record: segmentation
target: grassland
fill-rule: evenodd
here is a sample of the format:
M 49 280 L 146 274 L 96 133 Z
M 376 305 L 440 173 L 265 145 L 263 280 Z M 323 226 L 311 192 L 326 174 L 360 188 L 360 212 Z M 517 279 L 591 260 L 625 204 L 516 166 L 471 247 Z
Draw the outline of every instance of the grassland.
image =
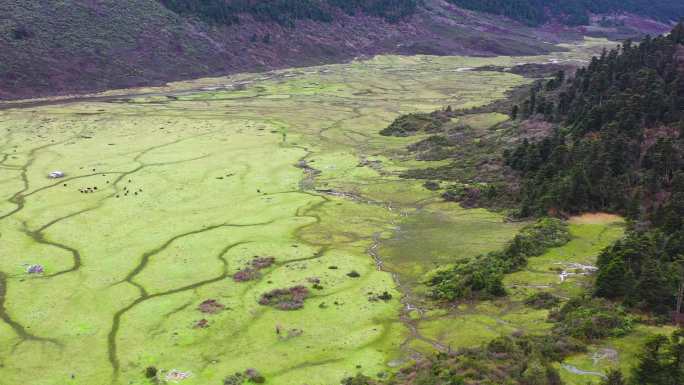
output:
M 561 298 L 566 298 L 581 291 L 583 286 L 589 279 L 588 275 L 574 274 L 562 279 L 559 274 L 566 269 L 575 272 L 575 266 L 593 264 L 599 251 L 622 235 L 623 229 L 620 218 L 610 216 L 588 223 L 585 216 L 571 220 L 569 226 L 572 240 L 563 246 L 551 249 L 539 257 L 532 257 L 524 270 L 506 276 L 504 283 L 510 296 L 498 300 L 463 303 L 453 308 L 428 311 L 418 316 L 421 320 L 418 329 L 421 335 L 430 340 L 440 341 L 442 345 L 455 349 L 476 345 L 485 342 L 501 335 L 516 332 L 543 332 L 548 330 L 554 325 L 547 321 L 549 310 L 543 309 L 534 309 L 524 305 L 525 298 L 538 291 L 550 292 Z
M 544 311 L 521 310 L 516 303 L 527 289 L 524 284 L 548 284 L 560 291 L 573 291 L 573 285 L 557 285 L 549 268 L 559 261 L 590 262 L 599 246 L 621 234 L 613 225 L 575 225 L 576 242 L 534 260 L 529 269 L 509 278 L 517 293 L 504 311 L 497 303 L 466 304 L 453 311 L 431 310 L 418 303 L 419 277 L 440 262 L 498 249 L 522 226 L 505 222 L 502 214 L 462 208 L 421 187 L 421 182 L 399 178 L 401 171 L 418 166 L 405 149 L 415 138 L 386 138 L 377 133 L 401 113 L 432 110 L 448 104 L 457 107 L 479 106 L 530 80 L 512 74 L 468 70 L 483 65 L 506 66 L 521 62 L 584 59 L 608 42 L 592 40 L 574 50 L 547 57 L 512 58 L 416 57 L 387 56 L 353 63 L 181 83 L 158 89 L 117 92 L 87 101 L 3 110 L 0 114 L 0 256 L 0 383 L 45 385 L 149 384 L 143 373 L 148 366 L 192 373 L 182 384 L 220 384 L 227 375 L 250 368 L 258 369 L 270 384 L 330 384 L 359 371 L 376 377 L 417 354 L 447 346 L 464 346 L 511 330 L 543 328 Z M 310 288 L 302 310 L 284 311 L 259 305 L 261 293 L 299 285 Z M 232 275 L 250 265 L 254 256 L 273 256 L 276 262 L 253 281 L 236 282 Z M 214 314 L 200 313 L 198 305 L 212 298 L 226 307 Z M 44 275 L 27 275 L 28 264 L 44 265 Z M 67 177 L 56 180 L 46 178 L 52 170 L 63 170 Z M 499 122 L 501 117 L 473 118 L 475 123 Z M 392 299 L 377 300 L 386 291 Z

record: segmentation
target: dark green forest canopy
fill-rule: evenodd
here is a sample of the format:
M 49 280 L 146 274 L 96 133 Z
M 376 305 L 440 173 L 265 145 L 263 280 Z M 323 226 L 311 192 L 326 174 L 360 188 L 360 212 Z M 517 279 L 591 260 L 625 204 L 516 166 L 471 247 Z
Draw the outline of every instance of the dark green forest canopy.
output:
M 363 13 L 374 16 L 384 18 L 391 22 L 396 22 L 414 13 L 417 5 L 417 0 L 277 0 L 265 1 L 243 0 L 160 0 L 167 8 L 179 14 L 197 17 L 205 21 L 220 24 L 229 24 L 238 23 L 240 14 L 248 14 L 260 21 L 272 21 L 289 26 L 296 20 L 311 20 L 323 22 L 331 22 L 342 12 L 349 14 Z
M 557 19 L 569 25 L 584 25 L 588 23 L 590 14 L 601 14 L 617 12 L 628 12 L 664 21 L 675 21 L 684 16 L 684 2 L 677 0 L 448 0 L 449 2 L 467 9 L 506 16 L 529 25 L 540 25 L 552 19 Z
M 676 311 L 677 296 L 684 281 L 684 141 L 681 134 L 684 127 L 684 26 L 680 23 L 669 36 L 645 38 L 638 46 L 628 41 L 621 47 L 594 58 L 588 66 L 577 71 L 573 79 L 559 75 L 543 84 L 537 84 L 521 108 L 522 118 L 543 119 L 558 125 L 553 135 L 536 143 L 526 142 L 504 155 L 508 165 L 521 175 L 521 215 L 543 215 L 549 212 L 570 213 L 599 210 L 617 212 L 627 216 L 635 224 L 627 237 L 604 250 L 598 260 L 598 271 L 594 294 L 620 302 L 629 307 L 652 312 L 667 320 L 671 311 Z
M 222 24 L 238 23 L 240 14 L 249 14 L 261 21 L 273 21 L 283 24 L 291 24 L 295 20 L 307 19 L 323 22 L 331 22 L 342 12 L 349 14 L 361 13 L 384 18 L 391 22 L 396 22 L 413 14 L 417 8 L 420 0 L 276 0 L 266 1 L 244 0 L 160 0 L 168 9 L 183 15 L 195 16 L 205 21 Z M 448 0 L 449 2 L 467 9 L 506 16 L 532 26 L 540 25 L 552 19 L 559 20 L 568 25 L 588 25 L 590 14 L 601 14 L 617 12 L 629 12 L 667 22 L 675 21 L 684 16 L 684 3 L 677 0 L 602 0 L 598 1 L 582 0 Z
M 522 175 L 522 215 L 538 215 L 553 211 L 575 212 L 607 210 L 654 221 L 677 221 L 680 202 L 684 196 L 684 148 L 680 135 L 684 122 L 684 33 L 681 24 L 668 37 L 645 38 L 639 45 L 627 42 L 621 47 L 594 58 L 588 66 L 579 70 L 572 79 L 554 78 L 544 86 L 537 85 L 521 108 L 523 117 L 543 118 L 560 126 L 553 135 L 537 143 L 525 142 L 516 149 L 505 154 L 506 163 Z M 671 228 L 678 228 L 681 223 L 672 223 Z
M 345 385 L 412 384 L 563 384 L 554 366 L 569 355 L 586 350 L 586 344 L 627 334 L 641 321 L 670 323 L 681 309 L 684 287 L 684 139 L 681 135 L 684 125 L 684 24 L 678 24 L 668 36 L 645 39 L 637 45 L 629 41 L 620 47 L 592 59 L 588 66 L 573 73 L 558 72 L 533 86 L 528 99 L 513 109 L 512 124 L 516 129 L 543 121 L 554 130 L 548 137 L 525 142 L 504 154 L 505 162 L 517 172 L 521 183 L 519 214 L 526 217 L 544 217 L 550 213 L 560 216 L 589 211 L 610 211 L 626 215 L 630 219 L 626 236 L 603 250 L 598 258 L 595 283 L 582 295 L 564 302 L 551 293 L 539 292 L 527 298 L 524 304 L 539 309 L 550 309 L 549 320 L 554 326 L 542 336 L 516 334 L 495 340 L 484 346 L 435 355 L 405 368 L 388 381 L 374 381 L 361 375 L 346 380 Z M 567 242 L 571 235 L 559 219 L 544 218 L 524 229 L 504 250 L 473 258 L 455 261 L 430 273 L 424 282 L 432 299 L 446 302 L 489 298 L 506 295 L 501 277 L 520 268 L 528 259 Z M 600 385 L 671 385 L 684 383 L 684 331 L 679 330 L 670 337 L 658 335 L 647 340 L 630 373 L 611 370 Z M 406 136 L 439 130 L 444 110 L 429 114 L 403 115 L 381 133 L 385 135 Z

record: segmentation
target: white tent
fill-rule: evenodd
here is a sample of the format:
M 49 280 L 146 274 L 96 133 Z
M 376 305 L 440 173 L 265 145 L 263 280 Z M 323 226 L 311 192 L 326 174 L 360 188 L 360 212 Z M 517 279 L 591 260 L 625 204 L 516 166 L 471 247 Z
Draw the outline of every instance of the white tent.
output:
M 48 177 L 52 179 L 56 179 L 61 178 L 65 176 L 64 172 L 60 171 L 53 171 L 48 174 Z

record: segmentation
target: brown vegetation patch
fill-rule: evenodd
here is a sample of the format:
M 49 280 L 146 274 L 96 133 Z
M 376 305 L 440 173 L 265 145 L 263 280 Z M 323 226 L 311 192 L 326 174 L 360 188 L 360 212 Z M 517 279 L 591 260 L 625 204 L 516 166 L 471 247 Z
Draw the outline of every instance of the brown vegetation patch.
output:
M 677 139 L 679 136 L 679 131 L 676 127 L 662 126 L 657 127 L 649 128 L 644 129 L 644 137 L 643 141 L 640 146 L 641 156 L 641 161 L 645 157 L 649 149 L 654 146 L 659 139 Z
M 246 268 L 236 272 L 233 276 L 233 280 L 236 282 L 245 282 L 249 281 L 254 280 L 260 277 L 261 275 L 257 270 L 250 268 Z
M 261 257 L 255 256 L 253 260 L 251 262 L 252 267 L 255 269 L 259 270 L 267 268 L 271 266 L 272 266 L 275 261 L 275 257 Z
M 245 282 L 253 280 L 258 279 L 261 275 L 259 271 L 271 267 L 275 262 L 275 257 L 263 257 L 255 256 L 250 262 L 248 266 L 237 272 L 233 276 L 233 280 L 236 282 Z
M 520 124 L 520 128 L 519 135 L 520 140 L 524 139 L 533 140 L 541 139 L 547 137 L 552 134 L 553 128 L 553 124 L 538 118 L 534 117 L 524 121 Z
M 296 310 L 302 308 L 304 304 L 304 300 L 309 296 L 309 289 L 303 286 L 300 285 L 285 289 L 276 289 L 266 293 L 262 294 L 258 304 L 266 306 L 270 306 L 280 310 Z
M 206 319 L 201 319 L 195 323 L 193 327 L 196 329 L 203 329 L 208 327 L 209 325 L 209 321 Z
M 526 63 L 524 64 L 516 65 L 512 67 L 507 67 L 491 65 L 478 67 L 473 70 L 477 71 L 504 72 L 511 73 L 529 78 L 546 78 L 559 71 L 565 71 L 572 72 L 575 68 L 575 66 L 555 63 Z
M 208 299 L 203 302 L 198 306 L 198 310 L 202 312 L 202 313 L 215 314 L 219 312 L 225 308 L 225 305 L 222 304 L 217 301 L 212 299 Z
M 569 220 L 570 223 L 575 224 L 604 224 L 617 222 L 621 222 L 622 218 L 617 215 L 606 213 L 602 213 L 599 212 L 595 213 L 587 213 L 580 215 L 572 217 Z

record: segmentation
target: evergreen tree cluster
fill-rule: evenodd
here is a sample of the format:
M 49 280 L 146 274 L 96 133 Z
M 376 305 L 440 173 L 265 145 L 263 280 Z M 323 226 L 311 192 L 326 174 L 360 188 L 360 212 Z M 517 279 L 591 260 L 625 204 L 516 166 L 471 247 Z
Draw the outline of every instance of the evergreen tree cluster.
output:
M 564 383 L 554 365 L 570 355 L 586 351 L 586 345 L 573 338 L 554 332 L 550 335 L 540 336 L 515 335 L 497 338 L 483 346 L 446 353 L 440 353 L 404 368 L 387 380 L 375 380 L 362 374 L 342 380 L 341 385 L 501 385 L 560 385 Z M 609 369 L 599 385 L 684 385 L 684 329 L 679 329 L 670 336 L 656 335 L 649 338 L 643 346 L 637 361 L 626 377 L 619 369 Z
M 506 16 L 532 26 L 537 26 L 545 23 L 553 19 L 558 20 L 568 25 L 588 25 L 590 14 L 603 14 L 621 12 L 628 12 L 653 18 L 663 21 L 677 21 L 676 15 L 684 15 L 684 4 L 677 0 L 661 0 L 655 1 L 637 0 L 493 0 L 448 0 L 449 2 L 467 9 Z
M 684 273 L 684 234 L 681 230 L 671 234 L 658 229 L 645 232 L 632 232 L 624 239 L 617 242 L 606 249 L 600 255 L 598 261 L 598 273 L 595 286 L 595 292 L 597 296 L 621 301 L 627 306 L 654 312 L 664 318 L 668 317 L 670 312 L 676 308 L 677 297 Z
M 684 139 L 681 135 L 684 123 L 684 27 L 680 22 L 669 36 L 645 39 L 637 46 L 628 41 L 621 47 L 594 58 L 588 66 L 577 71 L 573 79 L 557 76 L 544 85 L 537 84 L 520 110 L 523 118 L 535 116 L 559 124 L 553 135 L 537 143 L 526 142 L 504 155 L 507 164 L 521 174 L 521 215 L 543 215 L 550 212 L 612 211 L 626 215 L 636 224 L 626 237 L 604 250 L 599 258 L 595 295 L 622 302 L 625 306 L 653 312 L 664 319 L 677 309 L 684 276 Z
M 680 329 L 673 332 L 670 337 L 663 335 L 656 335 L 649 337 L 642 347 L 636 363 L 626 376 L 618 369 L 609 369 L 599 385 L 679 385 L 684 384 L 684 329 Z
M 388 381 L 374 381 L 362 375 L 347 379 L 344 384 L 366 385 L 377 384 L 563 384 L 552 365 L 570 354 L 584 350 L 585 343 L 630 333 L 635 319 L 626 309 L 640 309 L 666 318 L 678 307 L 684 287 L 684 146 L 681 134 L 684 123 L 684 25 L 680 24 L 666 37 L 648 38 L 638 45 L 628 42 L 619 48 L 601 55 L 571 77 L 560 71 L 547 81 L 536 83 L 525 103 L 513 109 L 513 119 L 543 119 L 557 126 L 552 136 L 535 143 L 525 142 L 504 156 L 506 163 L 521 175 L 521 214 L 528 216 L 601 210 L 617 212 L 628 216 L 632 225 L 626 237 L 603 250 L 598 259 L 598 271 L 593 291 L 563 303 L 550 293 L 537 293 L 524 301 L 529 307 L 551 309 L 549 319 L 555 326 L 544 336 L 515 335 L 498 339 L 485 346 L 437 355 L 406 368 Z M 563 221 L 544 218 L 526 228 L 503 250 L 456 263 L 431 272 L 424 281 L 434 299 L 448 301 L 505 295 L 502 277 L 525 265 L 527 258 L 542 254 L 547 248 L 560 246 L 570 239 Z M 669 336 L 654 336 L 647 341 L 637 363 L 629 374 L 611 369 L 602 381 L 602 385 L 684 385 L 684 329 Z M 432 116 L 424 114 L 401 117 L 384 134 L 402 136 L 431 130 Z
M 169 9 L 181 15 L 188 16 L 193 16 L 208 22 L 218 24 L 232 24 L 239 23 L 241 14 L 249 14 L 259 21 L 276 22 L 282 25 L 292 26 L 296 20 L 312 20 L 322 22 L 332 22 L 337 14 L 343 12 L 350 14 L 362 13 L 383 18 L 391 22 L 396 22 L 415 13 L 417 0 L 275 0 L 265 1 L 243 0 L 160 0 L 161 3 Z
M 611 374 L 615 378 L 613 382 L 609 382 L 611 375 L 601 385 L 620 385 L 624 384 L 637 385 L 677 385 L 684 384 L 684 329 L 680 329 L 672 334 L 669 338 L 663 335 L 657 335 L 650 338 L 645 344 L 643 348 L 637 364 L 632 370 L 631 376 L 629 382 L 625 381 L 621 382 L 616 381 L 619 375 Z
M 440 353 L 415 365 L 405 368 L 388 381 L 388 385 L 407 385 L 411 384 L 432 385 L 498 385 L 502 384 L 513 385 L 562 385 L 563 383 L 557 370 L 553 364 L 571 354 L 584 351 L 584 345 L 573 339 L 559 336 L 537 336 L 515 335 L 495 339 L 485 345 L 449 353 Z M 374 383 L 368 380 L 364 382 L 349 382 L 349 384 L 370 385 Z
M 453 264 L 429 272 L 424 282 L 430 288 L 430 296 L 434 299 L 444 301 L 453 301 L 459 299 L 488 298 L 506 295 L 502 280 L 505 273 L 511 273 L 525 266 L 529 257 L 538 256 L 544 253 L 549 248 L 561 246 L 570 240 L 570 235 L 565 223 L 555 218 L 543 218 L 533 224 L 529 225 L 522 229 L 510 243 L 502 250 L 473 258 L 457 261 Z
M 663 207 L 669 207 L 669 198 L 684 192 L 684 154 L 680 134 L 684 126 L 684 69 L 678 59 L 684 40 L 684 27 L 680 23 L 669 37 L 648 38 L 638 45 L 627 42 L 621 47 L 594 58 L 587 68 L 579 69 L 572 80 L 559 75 L 543 86 L 539 85 L 533 88 L 530 98 L 523 104 L 521 114 L 525 118 L 536 115 L 561 125 L 553 135 L 537 143 L 525 142 L 513 151 L 504 154 L 507 164 L 523 176 L 521 215 L 542 215 L 550 211 L 576 212 L 598 210 L 612 210 L 636 216 L 650 216 Z M 659 215 L 667 215 L 661 209 Z
M 418 0 L 325 0 L 329 5 L 340 8 L 345 12 L 350 15 L 361 13 L 383 18 L 390 22 L 397 22 L 412 15 L 416 10 L 418 4 Z
M 606 299 L 586 297 L 578 297 L 571 299 L 558 309 L 552 311 L 549 317 L 555 323 L 553 334 L 559 336 L 573 337 L 585 341 L 593 341 L 608 337 L 623 336 L 632 330 L 632 319 L 621 306 L 616 305 Z

